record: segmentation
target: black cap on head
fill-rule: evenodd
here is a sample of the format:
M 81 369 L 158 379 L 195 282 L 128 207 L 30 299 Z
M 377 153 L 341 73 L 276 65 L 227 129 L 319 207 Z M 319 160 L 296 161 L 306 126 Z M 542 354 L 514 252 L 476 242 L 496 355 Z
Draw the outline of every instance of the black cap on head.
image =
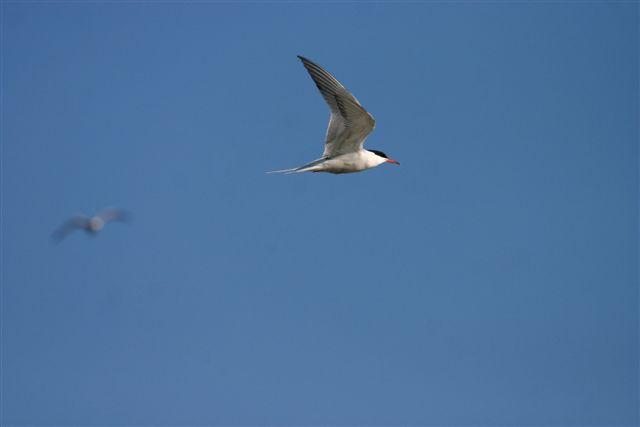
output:
M 381 157 L 389 159 L 388 158 L 388 157 L 384 152 L 377 150 L 368 150 Z

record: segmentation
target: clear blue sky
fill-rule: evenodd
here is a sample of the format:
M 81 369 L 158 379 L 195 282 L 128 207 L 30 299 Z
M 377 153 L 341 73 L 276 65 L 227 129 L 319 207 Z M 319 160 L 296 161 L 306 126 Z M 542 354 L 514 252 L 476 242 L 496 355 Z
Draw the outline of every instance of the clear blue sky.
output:
M 74 425 L 240 424 L 420 425 L 628 425 L 638 423 L 638 2 L 268 4 L 101 2 L 3 3 L 2 16 L 2 423 Z M 378 120 L 366 147 L 383 150 L 402 164 L 350 175 L 265 176 L 264 171 L 299 165 L 320 156 L 329 111 L 296 55 L 311 57 L 339 78 Z M 111 224 L 95 239 L 78 233 L 56 247 L 49 240 L 50 233 L 71 214 L 112 205 L 128 209 L 136 215 L 133 224 Z

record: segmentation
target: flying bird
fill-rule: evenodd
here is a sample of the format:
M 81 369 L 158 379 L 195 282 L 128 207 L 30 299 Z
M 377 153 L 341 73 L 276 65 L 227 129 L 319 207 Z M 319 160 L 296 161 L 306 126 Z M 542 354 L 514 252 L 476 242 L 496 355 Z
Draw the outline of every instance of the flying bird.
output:
M 56 242 L 60 242 L 71 233 L 76 230 L 81 230 L 90 235 L 96 235 L 108 223 L 114 221 L 126 222 L 130 220 L 131 215 L 127 212 L 116 208 L 105 208 L 97 214 L 90 217 L 83 214 L 79 214 L 66 221 L 52 234 L 52 239 Z
M 357 172 L 376 167 L 384 163 L 400 164 L 396 160 L 389 158 L 384 152 L 377 150 L 369 150 L 362 148 L 366 138 L 375 127 L 375 120 L 362 106 L 354 96 L 334 77 L 320 66 L 306 58 L 298 56 L 307 70 L 329 107 L 330 113 L 330 118 L 326 134 L 324 151 L 322 157 L 309 163 L 295 168 L 275 171 L 269 173 L 326 172 L 337 174 Z

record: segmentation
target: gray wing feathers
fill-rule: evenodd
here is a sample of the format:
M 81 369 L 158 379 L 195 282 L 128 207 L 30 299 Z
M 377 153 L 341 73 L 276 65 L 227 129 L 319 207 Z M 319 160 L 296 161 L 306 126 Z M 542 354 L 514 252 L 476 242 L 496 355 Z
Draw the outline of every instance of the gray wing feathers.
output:
M 59 242 L 69 235 L 69 234 L 78 229 L 84 229 L 88 227 L 89 218 L 83 215 L 77 215 L 62 224 L 59 228 L 55 230 L 51 237 L 55 242 Z
M 358 101 L 349 91 L 328 72 L 318 65 L 304 57 L 298 56 L 307 70 L 329 107 L 331 112 L 330 121 L 327 130 L 324 155 L 332 155 L 356 150 L 360 148 L 366 137 L 373 129 L 375 125 L 375 120 L 361 105 Z
M 130 214 L 123 210 L 115 208 L 106 208 L 99 213 L 99 215 L 103 220 L 106 223 L 113 221 L 117 221 L 126 222 L 130 220 Z

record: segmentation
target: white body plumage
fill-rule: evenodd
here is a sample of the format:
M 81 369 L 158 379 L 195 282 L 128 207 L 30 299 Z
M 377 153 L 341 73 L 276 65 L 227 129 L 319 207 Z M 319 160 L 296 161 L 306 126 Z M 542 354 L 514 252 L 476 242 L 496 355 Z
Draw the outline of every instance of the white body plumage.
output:
M 389 160 L 365 149 L 363 149 L 356 152 L 348 153 L 329 158 L 318 164 L 305 169 L 299 170 L 295 172 L 325 172 L 337 174 L 358 172 L 379 166 Z

